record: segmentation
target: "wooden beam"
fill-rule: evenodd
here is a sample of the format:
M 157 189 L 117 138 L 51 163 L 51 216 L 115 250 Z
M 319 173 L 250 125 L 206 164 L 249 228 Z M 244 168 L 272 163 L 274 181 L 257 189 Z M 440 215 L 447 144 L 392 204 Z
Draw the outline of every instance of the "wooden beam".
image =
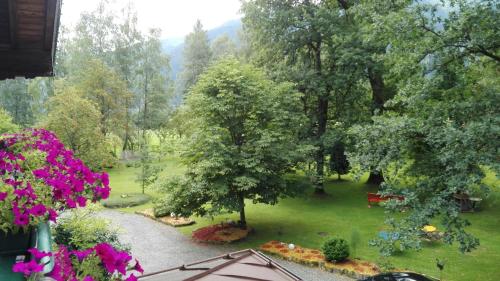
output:
M 15 50 L 18 46 L 17 35 L 18 24 L 17 13 L 17 4 L 16 0 L 8 0 L 9 12 L 9 19 L 10 39 L 11 48 Z
M 53 46 L 54 37 L 56 32 L 55 27 L 56 16 L 57 4 L 57 0 L 46 0 L 45 20 L 44 43 L 44 49 L 47 50 L 51 50 Z

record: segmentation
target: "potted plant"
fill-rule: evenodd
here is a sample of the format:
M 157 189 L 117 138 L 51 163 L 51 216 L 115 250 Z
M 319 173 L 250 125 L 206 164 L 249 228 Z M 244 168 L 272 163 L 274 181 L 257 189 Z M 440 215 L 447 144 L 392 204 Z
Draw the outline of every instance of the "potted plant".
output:
M 94 201 L 107 198 L 110 192 L 108 175 L 104 173 L 96 173 L 89 169 L 81 160 L 74 157 L 72 151 L 66 149 L 53 133 L 42 129 L 28 129 L 19 133 L 0 135 L 0 254 L 14 254 L 24 252 L 29 248 L 32 231 L 40 224 L 49 221 L 55 222 L 60 211 L 71 208 L 84 207 L 89 200 Z

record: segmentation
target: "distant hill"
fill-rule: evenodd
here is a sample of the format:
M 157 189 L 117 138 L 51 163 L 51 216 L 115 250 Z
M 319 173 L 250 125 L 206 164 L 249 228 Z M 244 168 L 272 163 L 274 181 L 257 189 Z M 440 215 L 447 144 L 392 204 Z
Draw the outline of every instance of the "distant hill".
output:
M 167 38 L 162 41 L 162 47 L 164 52 L 168 54 L 171 60 L 171 66 L 172 70 L 171 75 L 172 79 L 175 79 L 178 73 L 182 72 L 182 56 L 184 45 L 184 38 L 175 37 L 173 38 Z M 226 34 L 232 39 L 236 42 L 238 41 L 238 33 L 241 28 L 241 19 L 235 19 L 227 22 L 220 26 L 213 29 L 208 30 L 207 32 L 209 40 L 212 40 L 222 35 Z

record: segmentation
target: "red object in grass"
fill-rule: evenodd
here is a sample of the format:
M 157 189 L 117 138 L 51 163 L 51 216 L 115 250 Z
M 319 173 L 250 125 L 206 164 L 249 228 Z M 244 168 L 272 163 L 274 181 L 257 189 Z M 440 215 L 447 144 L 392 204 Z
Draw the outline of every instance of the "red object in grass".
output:
M 394 195 L 390 195 L 384 196 L 374 193 L 369 192 L 367 193 L 368 203 L 368 207 L 371 208 L 371 203 L 378 203 L 391 199 L 399 200 L 401 201 L 405 199 L 404 196 Z
M 205 227 L 196 230 L 192 232 L 193 237 L 198 240 L 203 241 L 211 240 L 211 239 L 215 232 L 216 232 L 223 229 L 224 227 L 220 225 L 213 225 Z
M 198 229 L 192 232 L 192 236 L 194 240 L 199 242 L 216 243 L 228 243 L 243 239 L 251 232 L 251 228 L 247 228 L 243 229 L 239 227 L 233 225 L 225 224 L 217 224 Z

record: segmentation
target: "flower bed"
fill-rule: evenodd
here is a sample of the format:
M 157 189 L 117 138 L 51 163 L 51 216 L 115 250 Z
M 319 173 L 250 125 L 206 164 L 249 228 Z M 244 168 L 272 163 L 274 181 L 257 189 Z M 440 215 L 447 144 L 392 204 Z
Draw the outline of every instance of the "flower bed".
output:
M 369 262 L 358 260 L 348 260 L 338 263 L 327 262 L 320 250 L 305 248 L 295 245 L 293 249 L 288 248 L 288 244 L 277 241 L 270 241 L 260 246 L 260 250 L 269 254 L 280 256 L 285 259 L 310 266 L 320 267 L 321 269 L 346 275 L 356 278 L 361 278 L 381 273 L 375 264 Z
M 229 243 L 241 240 L 247 237 L 252 230 L 252 229 L 248 227 L 244 229 L 238 226 L 230 224 L 224 224 L 220 223 L 222 224 L 213 225 L 197 229 L 198 230 L 193 231 L 192 236 L 193 239 L 198 242 L 213 243 Z
M 155 220 L 162 223 L 175 227 L 179 227 L 184 226 L 191 225 L 195 223 L 195 221 L 189 218 L 179 217 L 163 216 L 165 217 L 156 217 L 155 218 L 153 209 L 147 209 L 142 211 L 138 211 L 135 213 Z

